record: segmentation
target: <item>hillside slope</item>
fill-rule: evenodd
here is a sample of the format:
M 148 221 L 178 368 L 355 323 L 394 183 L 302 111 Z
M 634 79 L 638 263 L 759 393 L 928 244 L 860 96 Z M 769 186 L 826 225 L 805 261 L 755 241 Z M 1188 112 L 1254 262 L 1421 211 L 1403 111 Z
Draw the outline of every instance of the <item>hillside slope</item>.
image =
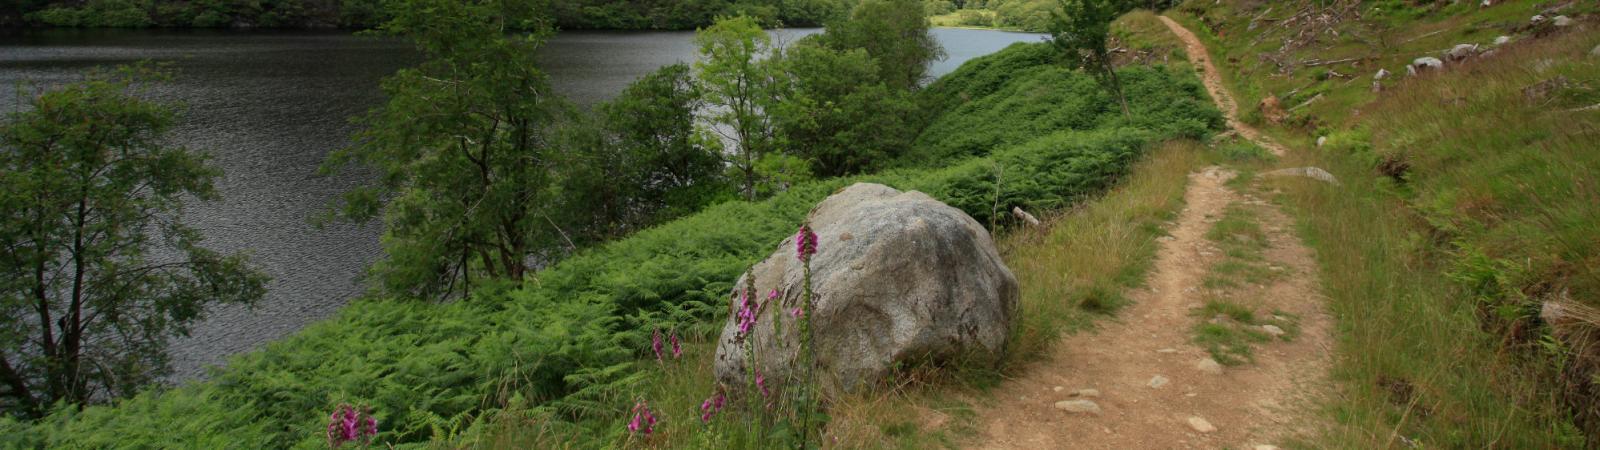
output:
M 1595 332 L 1600 325 L 1600 178 L 1600 155 L 1594 151 L 1600 120 L 1600 45 L 1593 2 L 1506 1 L 1483 7 L 1480 2 L 1270 1 L 1191 1 L 1171 13 L 1206 41 L 1248 121 L 1290 148 L 1278 167 L 1316 166 L 1329 170 L 1343 183 L 1337 187 L 1294 179 L 1273 181 L 1317 254 L 1332 312 L 1340 323 L 1334 377 L 1339 394 L 1324 407 L 1328 425 L 1307 439 L 1308 445 L 1359 448 L 1420 446 L 1448 447 L 1565 448 L 1600 445 L 1600 397 Z M 1420 57 L 1439 57 L 1444 67 L 1408 76 L 1407 64 Z

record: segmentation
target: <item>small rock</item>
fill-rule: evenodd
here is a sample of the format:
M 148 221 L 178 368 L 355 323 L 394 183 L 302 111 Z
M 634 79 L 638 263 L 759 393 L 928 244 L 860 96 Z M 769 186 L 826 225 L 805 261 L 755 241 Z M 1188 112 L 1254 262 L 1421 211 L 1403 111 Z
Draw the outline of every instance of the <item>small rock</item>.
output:
M 1078 414 L 1087 414 L 1100 415 L 1102 411 L 1098 404 L 1092 401 L 1079 399 L 1081 400 L 1071 400 L 1055 402 L 1054 406 L 1056 409 Z
M 1055 392 L 1060 392 L 1064 391 L 1064 387 L 1060 386 L 1056 386 L 1051 389 Z
M 1218 429 L 1203 418 L 1195 416 L 1188 418 L 1188 423 L 1191 428 L 1200 433 L 1209 433 L 1214 432 Z
M 1384 69 L 1379 69 L 1372 78 L 1375 80 L 1381 80 L 1388 77 L 1392 73 Z
M 1266 172 L 1259 175 L 1267 178 L 1288 176 L 1297 177 L 1304 177 L 1336 185 L 1340 184 L 1335 176 L 1321 168 L 1313 167 L 1302 167 L 1296 168 L 1282 169 Z
M 1223 373 L 1223 367 L 1216 361 L 1212 358 L 1206 358 L 1196 362 L 1195 368 L 1204 373 L 1214 375 L 1219 375 Z
M 1150 388 L 1160 388 L 1168 384 L 1169 380 L 1165 377 L 1161 375 L 1156 375 L 1147 383 Z
M 1590 51 L 1589 54 L 1592 57 L 1600 57 L 1600 45 L 1598 45 Z
M 1326 144 L 1327 140 L 1327 136 L 1321 136 L 1317 138 L 1316 143 L 1316 147 L 1322 147 Z
M 1564 15 L 1560 15 L 1555 17 L 1551 20 L 1552 24 L 1557 27 L 1565 27 L 1569 26 L 1573 24 L 1573 19 L 1570 18 Z
M 1459 62 L 1468 59 L 1477 53 L 1478 48 L 1477 44 L 1458 44 L 1445 53 L 1445 57 L 1452 62 Z
M 1511 38 L 1507 36 L 1502 35 L 1497 37 L 1493 40 L 1493 44 L 1497 46 L 1506 44 L 1510 42 Z
M 1177 351 L 1176 349 L 1170 348 L 1165 348 L 1157 350 L 1157 353 L 1167 354 L 1176 353 Z
M 1549 19 L 1542 15 L 1535 15 L 1530 18 L 1530 25 L 1538 25 L 1544 23 Z
M 1287 333 L 1278 326 L 1272 325 L 1261 325 L 1262 330 L 1273 337 L 1278 337 L 1282 336 Z
M 1253 446 L 1253 450 L 1280 450 L 1278 446 L 1262 444 Z
M 1102 394 L 1096 389 L 1087 388 L 1083 389 L 1079 389 L 1073 392 L 1071 396 L 1080 397 L 1098 397 Z
M 1429 70 L 1442 70 L 1444 66 L 1444 61 L 1434 57 L 1421 57 L 1415 59 L 1411 65 L 1407 66 L 1408 74 L 1415 75 L 1421 72 Z
M 1171 236 L 1162 236 L 1156 239 L 1156 240 L 1160 242 L 1170 242 L 1175 240 L 1175 238 Z

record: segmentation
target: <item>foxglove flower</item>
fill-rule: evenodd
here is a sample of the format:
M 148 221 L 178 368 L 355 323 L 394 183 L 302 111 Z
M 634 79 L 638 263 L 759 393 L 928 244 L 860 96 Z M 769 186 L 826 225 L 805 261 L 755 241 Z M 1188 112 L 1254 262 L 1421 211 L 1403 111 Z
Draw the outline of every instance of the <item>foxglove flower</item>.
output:
M 652 348 L 655 355 L 659 362 L 663 359 L 662 356 L 663 345 L 662 338 L 660 331 L 658 329 L 654 331 L 652 338 Z
M 681 358 L 682 350 L 678 336 L 673 332 L 670 337 L 671 349 L 674 359 Z
M 764 376 L 765 375 L 758 371 L 755 374 L 755 383 L 760 391 L 763 397 L 767 397 L 770 396 L 770 392 L 765 384 L 765 380 Z
M 363 409 L 346 404 L 341 404 L 329 417 L 329 423 L 326 430 L 326 436 L 330 446 L 335 449 L 348 442 L 366 442 L 377 435 L 377 420 Z
M 647 436 L 653 432 L 657 420 L 646 402 L 640 400 L 635 406 L 633 410 L 634 414 L 627 427 L 629 433 L 641 433 Z
M 702 403 L 701 408 L 702 412 L 701 417 L 703 423 L 707 423 L 724 407 L 725 399 L 723 393 L 719 391 L 711 397 L 707 399 Z
M 817 236 L 809 227 L 809 225 L 802 225 L 796 236 L 796 246 L 797 258 L 802 261 L 809 261 L 810 257 L 816 253 L 817 249 Z
M 803 307 L 796 307 L 791 310 L 791 316 L 795 318 L 799 318 L 804 315 Z

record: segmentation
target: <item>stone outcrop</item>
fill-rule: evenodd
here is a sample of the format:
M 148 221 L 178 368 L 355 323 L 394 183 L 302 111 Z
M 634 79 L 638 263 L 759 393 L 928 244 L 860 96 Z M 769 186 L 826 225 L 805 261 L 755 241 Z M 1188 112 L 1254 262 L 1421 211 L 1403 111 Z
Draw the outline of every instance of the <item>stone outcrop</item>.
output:
M 733 388 L 749 385 L 747 344 L 766 383 L 782 383 L 791 376 L 802 376 L 800 317 L 809 317 L 816 346 L 816 378 L 826 389 L 852 391 L 873 385 L 899 364 L 958 358 L 975 363 L 993 362 L 1004 354 L 1008 333 L 1015 319 L 1019 288 L 1013 273 L 1004 265 L 988 232 L 967 214 L 918 192 L 902 192 L 882 185 L 857 183 L 829 197 L 810 212 L 808 223 L 817 236 L 817 251 L 810 261 L 815 310 L 802 310 L 804 273 L 792 236 L 765 260 L 753 266 L 735 287 L 734 304 L 739 305 L 738 293 L 753 289 L 757 323 L 742 334 L 736 312 L 725 325 L 718 345 L 714 371 L 719 381 Z

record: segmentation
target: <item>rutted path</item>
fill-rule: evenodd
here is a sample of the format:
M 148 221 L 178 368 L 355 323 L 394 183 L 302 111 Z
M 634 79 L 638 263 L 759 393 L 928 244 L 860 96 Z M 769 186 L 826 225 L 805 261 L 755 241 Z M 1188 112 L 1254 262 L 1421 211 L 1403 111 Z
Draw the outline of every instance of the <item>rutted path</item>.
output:
M 1211 167 L 1189 176 L 1184 208 L 1162 242 L 1145 287 L 1126 293 L 1133 303 L 1097 330 L 1064 337 L 1046 359 L 995 389 L 993 402 L 980 409 L 976 424 L 982 431 L 975 448 L 1268 448 L 1299 431 L 1315 396 L 1322 394 L 1331 352 L 1330 321 L 1317 288 L 1317 272 L 1311 251 L 1293 234 L 1293 223 L 1275 207 L 1247 193 L 1234 192 L 1223 184 L 1236 175 L 1226 169 Z M 1254 360 L 1231 368 L 1202 363 L 1212 358 L 1205 349 L 1193 343 L 1196 324 L 1213 319 L 1196 315 L 1207 299 L 1222 296 L 1240 300 L 1260 313 L 1299 317 L 1300 336 L 1288 341 L 1274 340 L 1254 344 Z M 1205 288 L 1204 279 L 1224 257 L 1220 248 L 1205 236 L 1233 203 L 1252 209 L 1265 236 L 1264 264 L 1280 274 L 1258 284 L 1219 289 Z M 1191 60 L 1205 68 L 1208 87 L 1240 134 L 1280 153 L 1282 149 L 1259 140 L 1259 133 L 1240 125 L 1202 45 L 1173 21 L 1161 17 L 1188 44 Z
M 1223 84 L 1220 72 L 1216 68 L 1208 51 L 1201 41 L 1187 29 L 1167 16 L 1157 16 L 1184 44 L 1186 52 L 1191 63 L 1202 69 L 1202 81 L 1207 90 L 1224 114 L 1229 128 L 1236 131 L 1242 136 L 1275 154 L 1281 156 L 1285 154 L 1285 148 L 1266 138 L 1256 129 L 1238 120 L 1238 104 Z

